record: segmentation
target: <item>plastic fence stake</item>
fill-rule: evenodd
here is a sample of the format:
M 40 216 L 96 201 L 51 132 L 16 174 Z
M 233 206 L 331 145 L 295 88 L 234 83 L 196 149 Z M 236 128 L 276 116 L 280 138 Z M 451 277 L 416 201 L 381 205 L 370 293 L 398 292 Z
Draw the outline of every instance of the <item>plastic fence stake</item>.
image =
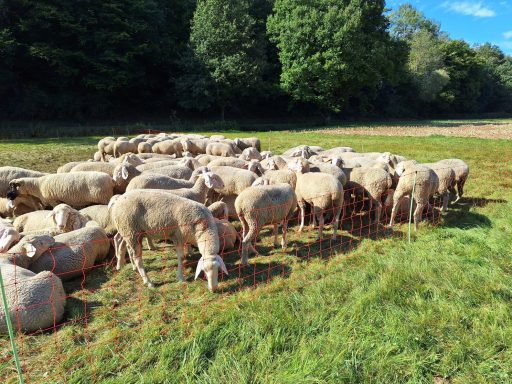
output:
M 4 288 L 3 277 L 2 278 L 1 267 L 0 270 L 0 289 L 2 297 L 3 306 L 6 319 L 7 327 L 14 358 L 16 367 L 18 373 L 19 379 L 20 384 L 24 384 L 24 380 L 23 376 L 20 362 L 16 347 L 11 320 L 8 307 L 7 300 Z
M 414 198 L 416 183 L 417 177 L 417 173 L 416 171 L 414 178 L 413 187 L 411 195 L 410 210 L 409 214 L 408 233 L 408 242 L 411 243 L 411 231 L 412 215 L 414 202 Z

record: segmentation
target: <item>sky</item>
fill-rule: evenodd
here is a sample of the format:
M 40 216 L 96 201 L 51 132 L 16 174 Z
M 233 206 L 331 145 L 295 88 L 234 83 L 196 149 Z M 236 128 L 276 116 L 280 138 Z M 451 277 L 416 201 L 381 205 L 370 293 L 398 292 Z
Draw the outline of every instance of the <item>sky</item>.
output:
M 387 7 L 393 9 L 398 8 L 401 4 L 410 3 L 425 14 L 428 18 L 439 22 L 443 31 L 447 32 L 451 38 L 458 39 L 463 39 L 472 44 L 481 44 L 488 42 L 499 46 L 507 55 L 512 55 L 512 0 L 472 0 L 448 1 L 442 0 L 438 1 L 430 0 L 386 0 Z

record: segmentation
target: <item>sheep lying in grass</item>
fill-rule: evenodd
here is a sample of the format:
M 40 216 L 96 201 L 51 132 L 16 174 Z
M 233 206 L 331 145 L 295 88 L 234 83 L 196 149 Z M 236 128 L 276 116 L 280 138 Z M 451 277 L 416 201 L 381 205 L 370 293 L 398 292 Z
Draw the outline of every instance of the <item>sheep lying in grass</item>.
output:
M 7 217 L 19 216 L 20 215 L 42 209 L 43 208 L 39 200 L 31 197 L 24 197 L 20 196 L 12 200 L 5 198 L 0 198 L 0 217 L 6 218 Z
M 5 252 L 15 243 L 19 241 L 20 237 L 20 233 L 13 225 L 10 221 L 4 219 L 0 219 L 0 252 Z
M 396 170 L 397 175 L 400 177 L 393 198 L 393 207 L 389 227 L 393 226 L 397 211 L 403 197 L 411 195 L 416 203 L 416 208 L 414 212 L 414 222 L 415 230 L 417 230 L 424 209 L 428 204 L 429 198 L 432 197 L 439 187 L 439 179 L 435 172 L 431 169 L 422 165 L 417 164 L 413 161 L 406 161 L 398 164 Z
M 259 232 L 264 225 L 271 224 L 274 226 L 274 245 L 279 246 L 278 239 L 278 227 L 282 222 L 282 236 L 281 245 L 282 249 L 286 249 L 286 239 L 287 223 L 289 218 L 294 212 L 297 202 L 293 188 L 287 184 L 280 184 L 278 185 L 267 185 L 250 187 L 245 190 L 236 198 L 235 203 L 236 212 L 243 227 L 242 246 L 242 264 L 247 266 L 249 253 L 251 249 L 256 253 L 258 253 L 251 242 L 256 239 Z
M 218 288 L 218 272 L 220 267 L 227 275 L 227 270 L 219 254 L 219 240 L 217 228 L 214 218 L 204 205 L 172 194 L 164 191 L 131 191 L 118 198 L 111 208 L 111 216 L 120 235 L 126 243 L 128 251 L 145 284 L 150 287 L 154 286 L 143 268 L 141 247 L 138 240 L 139 236 L 145 236 L 172 240 L 176 247 L 178 263 L 178 280 L 184 281 L 182 260 L 185 243 L 197 245 L 202 256 L 196 269 L 196 279 L 203 270 L 208 280 L 208 288 L 213 292 Z M 121 268 L 124 262 L 124 258 L 118 258 L 118 268 Z
M 334 215 L 333 234 L 333 239 L 336 239 L 341 214 L 343 208 L 344 196 L 343 187 L 339 180 L 330 174 L 320 173 L 306 173 L 308 169 L 300 159 L 298 159 L 289 163 L 290 169 L 296 172 L 297 177 L 297 181 L 295 190 L 300 211 L 301 221 L 299 232 L 303 231 L 305 215 L 305 203 L 312 205 L 314 214 L 319 224 L 319 229 L 317 239 L 322 239 L 324 219 L 323 213 L 327 210 L 332 210 Z
M 16 218 L 13 223 L 14 227 L 20 232 L 27 233 L 31 233 L 43 231 L 47 229 L 56 229 L 60 232 L 67 232 L 82 228 L 84 227 L 89 220 L 78 211 L 66 204 L 58 204 L 52 211 L 44 210 L 27 213 Z
M 37 178 L 23 178 L 15 179 L 10 182 L 10 190 L 7 197 L 12 200 L 19 196 L 32 196 L 42 201 L 44 205 L 56 206 L 61 203 L 66 203 L 73 207 L 78 208 L 94 204 L 107 204 L 113 194 L 114 186 L 114 181 L 109 175 L 98 172 L 78 172 L 74 173 L 65 173 L 48 175 Z
M 46 251 L 35 261 L 30 265 L 30 269 L 34 272 L 51 271 L 64 280 L 71 279 L 75 277 L 81 276 L 91 270 L 95 262 L 103 261 L 108 255 L 110 248 L 110 242 L 104 230 L 96 222 L 88 222 L 86 227 L 76 230 L 58 235 L 54 237 L 55 243 L 50 250 Z
M 37 260 L 48 248 L 54 244 L 54 239 L 49 236 L 27 236 L 9 250 L 9 253 L 0 255 L 0 264 L 11 321 L 14 327 L 23 332 L 33 332 L 39 330 L 44 330 L 52 327 L 62 320 L 66 302 L 66 295 L 61 280 L 51 272 L 42 272 L 37 274 L 29 270 L 30 264 Z M 6 314 L 0 305 L 0 333 L 7 334 Z

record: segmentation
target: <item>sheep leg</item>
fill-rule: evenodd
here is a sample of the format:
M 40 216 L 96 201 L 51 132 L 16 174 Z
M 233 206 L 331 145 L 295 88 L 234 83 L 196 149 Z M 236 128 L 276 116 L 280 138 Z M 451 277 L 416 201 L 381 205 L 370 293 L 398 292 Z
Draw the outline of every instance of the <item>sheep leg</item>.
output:
M 285 250 L 287 246 L 286 236 L 287 230 L 288 220 L 285 219 L 282 224 L 282 235 L 281 246 L 283 250 Z
M 304 202 L 299 202 L 301 203 L 298 203 L 300 211 L 300 228 L 299 226 L 298 232 L 302 232 L 304 226 L 305 214 L 305 209 Z
M 113 239 L 114 239 L 114 246 L 115 254 L 117 261 L 116 270 L 119 270 L 124 266 L 125 262 L 125 255 L 121 253 L 121 248 L 123 240 L 119 233 L 116 233 L 116 234 Z
M 457 181 L 457 197 L 454 203 L 458 203 L 462 197 L 464 192 L 463 189 L 464 189 L 465 179 L 460 179 L 462 180 Z
M 337 206 L 336 209 L 333 226 L 333 234 L 332 239 L 335 240 L 336 240 L 337 236 L 337 232 L 339 227 L 340 219 L 341 214 L 343 209 L 345 208 L 341 206 Z
M 182 261 L 184 253 L 184 249 L 186 245 L 180 243 L 176 243 L 175 246 L 176 246 L 177 262 L 177 280 L 181 282 L 185 282 L 184 278 L 183 267 Z
M 322 210 L 318 207 L 314 207 L 314 215 L 317 217 L 318 221 L 318 227 L 319 225 L 317 240 L 319 240 L 321 241 L 323 237 L 323 231 L 324 219 L 323 210 Z
M 153 240 L 149 237 L 146 237 L 147 244 L 147 248 L 152 251 L 158 250 L 157 249 L 157 248 L 154 244 Z
M 250 224 L 252 223 L 248 223 L 247 222 L 249 229 L 244 237 L 242 241 L 242 265 L 245 266 L 249 264 L 248 259 L 249 249 L 253 249 L 255 252 L 255 250 L 251 243 L 252 239 L 257 236 L 257 228 L 253 227 L 255 226 Z
M 417 201 L 417 206 L 414 213 L 414 223 L 415 231 L 419 230 L 418 229 L 420 219 L 421 221 L 421 216 L 425 205 L 421 202 Z
M 397 198 L 392 200 L 394 200 L 394 204 L 392 209 L 390 222 L 389 225 L 391 228 L 394 224 L 397 213 L 397 210 L 400 205 L 401 201 L 404 198 L 401 196 Z
M 274 246 L 277 247 L 279 246 L 278 237 L 278 227 L 279 225 L 277 223 L 273 225 L 274 242 Z
M 443 205 L 441 211 L 443 212 L 447 212 L 448 209 L 449 193 L 448 191 L 443 194 Z
M 151 288 L 155 287 L 147 275 L 147 274 L 144 268 L 142 260 L 142 246 L 138 242 L 133 239 L 129 239 L 131 240 L 127 243 L 127 247 L 129 255 L 131 254 L 131 259 L 133 260 L 136 267 L 143 280 L 143 284 L 149 286 L 147 287 Z
M 380 200 L 381 199 L 377 199 L 375 216 L 373 223 L 377 225 L 379 224 L 381 216 L 382 210 L 382 204 Z

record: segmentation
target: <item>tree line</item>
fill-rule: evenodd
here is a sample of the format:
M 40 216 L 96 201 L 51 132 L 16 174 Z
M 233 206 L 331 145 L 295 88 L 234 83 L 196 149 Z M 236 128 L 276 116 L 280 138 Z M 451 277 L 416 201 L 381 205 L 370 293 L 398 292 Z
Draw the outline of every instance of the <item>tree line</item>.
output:
M 386 9 L 385 0 L 34 0 L 0 0 L 0 117 L 17 119 L 108 118 L 133 114 L 152 115 L 257 116 L 311 115 L 334 116 L 424 117 L 433 115 L 499 113 L 512 112 L 512 59 L 491 43 L 473 47 L 463 40 L 452 40 L 436 22 L 427 18 L 409 3 L 393 11 Z

